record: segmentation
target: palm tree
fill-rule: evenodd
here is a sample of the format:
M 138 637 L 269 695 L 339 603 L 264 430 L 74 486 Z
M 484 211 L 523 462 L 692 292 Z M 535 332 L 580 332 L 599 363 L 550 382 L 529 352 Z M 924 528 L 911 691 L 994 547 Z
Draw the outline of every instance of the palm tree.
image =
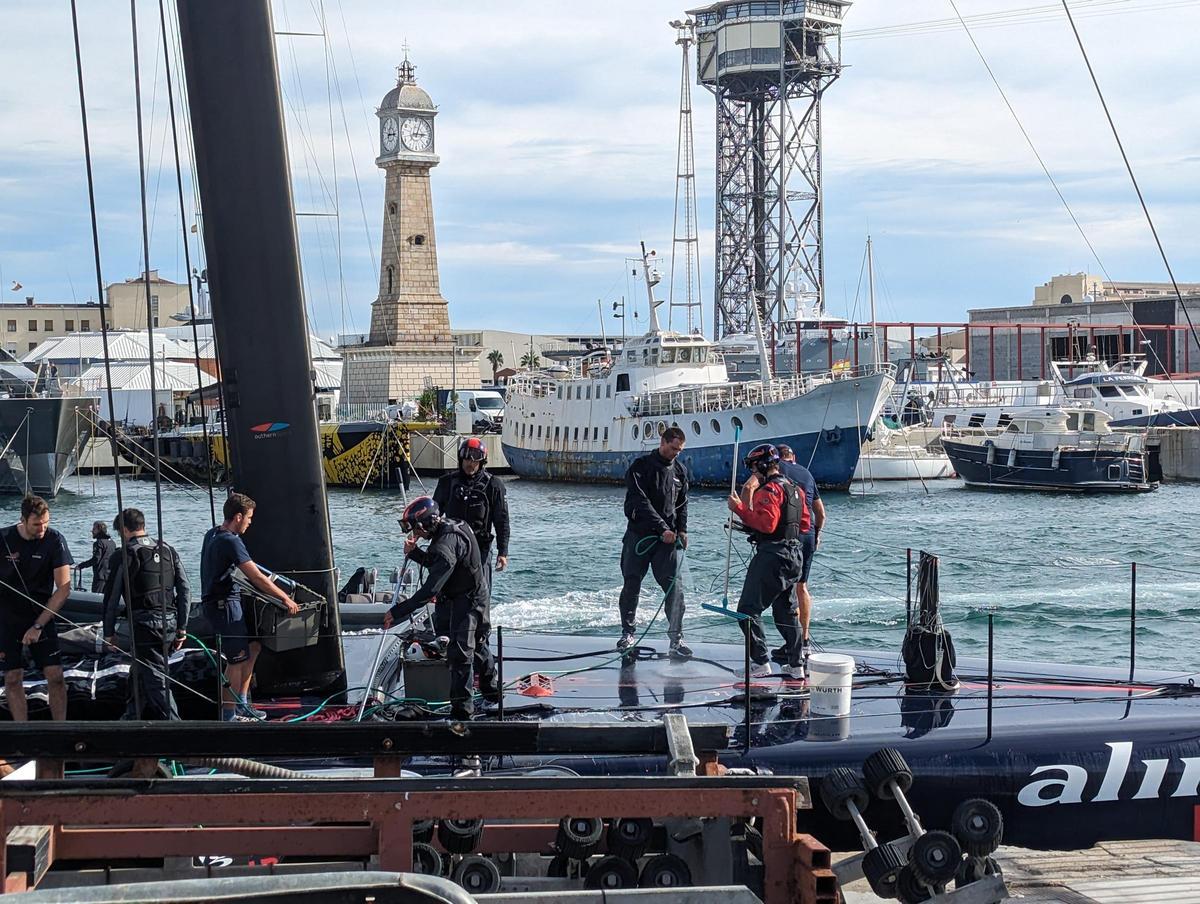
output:
M 540 366 L 540 358 L 536 353 L 530 352 L 523 356 L 520 362 L 521 366 L 532 369 Z
M 498 374 L 499 368 L 504 364 L 504 359 L 502 354 L 498 349 L 493 349 L 488 354 L 487 359 L 492 366 L 493 385 L 498 385 Z

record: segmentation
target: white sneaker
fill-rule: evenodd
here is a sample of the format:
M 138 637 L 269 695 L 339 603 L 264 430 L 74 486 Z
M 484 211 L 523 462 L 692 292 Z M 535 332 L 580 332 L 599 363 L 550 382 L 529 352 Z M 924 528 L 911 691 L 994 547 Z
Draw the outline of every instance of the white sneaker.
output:
M 805 666 L 801 664 L 796 666 L 784 665 L 781 669 L 781 675 L 785 680 L 794 681 L 802 681 L 806 680 L 806 673 Z
M 769 661 L 765 663 L 751 663 L 749 678 L 750 680 L 770 677 L 774 675 L 774 665 Z

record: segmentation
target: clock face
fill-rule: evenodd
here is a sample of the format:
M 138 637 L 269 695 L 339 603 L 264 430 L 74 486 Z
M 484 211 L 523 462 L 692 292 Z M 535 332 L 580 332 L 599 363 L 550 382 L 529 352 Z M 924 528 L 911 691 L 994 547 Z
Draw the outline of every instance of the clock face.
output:
M 390 152 L 395 150 L 397 146 L 399 134 L 399 129 L 396 117 L 386 117 L 382 124 L 382 146 L 385 151 Z
M 422 152 L 428 151 L 432 145 L 432 132 L 430 124 L 427 120 L 416 118 L 407 118 L 400 124 L 400 133 L 405 147 L 411 151 Z

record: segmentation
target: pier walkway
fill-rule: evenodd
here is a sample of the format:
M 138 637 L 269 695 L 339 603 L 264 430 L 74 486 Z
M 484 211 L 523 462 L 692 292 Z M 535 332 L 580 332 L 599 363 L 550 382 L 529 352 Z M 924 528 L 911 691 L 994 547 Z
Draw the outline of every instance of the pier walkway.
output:
M 996 856 L 1013 900 L 1038 904 L 1194 904 L 1200 900 L 1200 843 L 1166 840 L 1154 841 L 1105 842 L 1087 850 L 1066 852 L 1003 847 Z M 877 901 L 863 879 L 844 888 L 846 904 L 866 904 Z M 838 855 L 835 860 L 852 854 Z

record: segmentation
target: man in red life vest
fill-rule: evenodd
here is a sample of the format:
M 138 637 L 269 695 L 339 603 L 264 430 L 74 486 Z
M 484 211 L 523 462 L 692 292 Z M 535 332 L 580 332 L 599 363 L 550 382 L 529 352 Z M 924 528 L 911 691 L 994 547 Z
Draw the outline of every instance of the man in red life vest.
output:
M 809 530 L 811 518 L 804 491 L 783 477 L 779 469 L 780 456 L 775 446 L 765 443 L 752 450 L 743 461 L 752 474 L 738 496 L 729 495 L 728 507 L 744 524 L 756 549 L 748 567 L 737 611 L 750 617 L 739 623 L 750 638 L 751 669 L 747 679 L 766 677 L 773 673 L 770 652 L 765 641 L 761 615 L 769 607 L 787 652 L 787 662 L 782 669 L 785 678 L 804 680 L 805 672 L 801 650 L 801 637 L 792 603 L 794 590 L 801 578 L 803 567 L 803 537 Z

